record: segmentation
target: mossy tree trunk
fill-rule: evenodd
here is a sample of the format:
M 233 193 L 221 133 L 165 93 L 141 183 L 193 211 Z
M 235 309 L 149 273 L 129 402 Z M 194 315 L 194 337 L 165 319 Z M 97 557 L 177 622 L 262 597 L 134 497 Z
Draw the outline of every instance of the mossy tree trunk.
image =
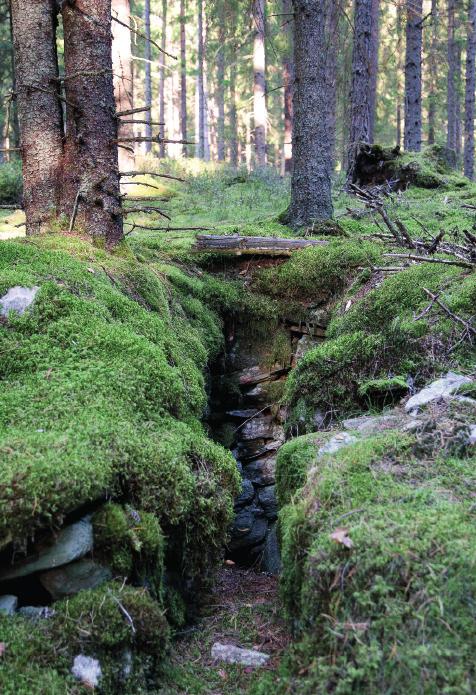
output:
M 26 231 L 28 235 L 40 234 L 48 229 L 58 213 L 59 201 L 59 185 L 62 157 L 63 122 L 61 104 L 58 96 L 60 87 L 56 49 L 56 0 L 33 0 L 27 3 L 22 0 L 12 0 L 11 5 L 16 75 L 16 91 L 20 124 L 24 188 L 24 204 L 26 215 Z
M 422 112 L 421 95 L 422 91 L 421 74 L 422 50 L 422 0 L 407 0 L 406 43 L 405 82 L 405 115 L 404 138 L 404 149 L 408 151 L 420 151 L 422 140 Z
M 67 214 L 72 216 L 75 204 L 79 201 L 77 217 L 78 223 L 96 240 L 103 240 L 106 246 L 113 246 L 123 239 L 123 225 L 120 194 L 117 145 L 118 130 L 115 109 L 112 64 L 111 0 L 76 0 L 73 5 L 66 3 L 62 10 L 65 47 L 65 92 L 67 100 L 67 130 L 65 146 L 62 207 Z
M 331 218 L 333 214 L 331 183 L 335 122 L 335 45 L 338 16 L 338 5 L 324 0 L 294 0 L 294 51 L 295 79 L 294 92 L 293 157 L 294 161 L 291 192 L 291 203 L 286 215 L 287 222 L 296 228 L 310 225 L 314 222 Z

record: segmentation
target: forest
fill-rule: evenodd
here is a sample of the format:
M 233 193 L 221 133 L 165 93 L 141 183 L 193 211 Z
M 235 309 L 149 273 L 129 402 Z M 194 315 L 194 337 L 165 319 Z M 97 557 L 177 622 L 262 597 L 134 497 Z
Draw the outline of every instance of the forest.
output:
M 475 150 L 476 64 L 476 0 L 0 0 L 0 694 L 18 695 L 466 695 L 476 693 L 476 195 Z

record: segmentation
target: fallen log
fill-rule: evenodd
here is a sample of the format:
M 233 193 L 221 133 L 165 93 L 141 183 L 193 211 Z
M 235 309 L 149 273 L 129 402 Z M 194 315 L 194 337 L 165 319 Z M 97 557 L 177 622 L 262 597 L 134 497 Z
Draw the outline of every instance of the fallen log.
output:
M 238 255 L 248 255 L 252 254 L 272 256 L 288 256 L 293 252 L 311 246 L 321 246 L 329 244 L 326 240 L 321 240 L 301 238 L 280 238 L 266 237 L 210 235 L 202 234 L 204 235 L 197 235 L 192 251 L 199 253 L 214 253 Z

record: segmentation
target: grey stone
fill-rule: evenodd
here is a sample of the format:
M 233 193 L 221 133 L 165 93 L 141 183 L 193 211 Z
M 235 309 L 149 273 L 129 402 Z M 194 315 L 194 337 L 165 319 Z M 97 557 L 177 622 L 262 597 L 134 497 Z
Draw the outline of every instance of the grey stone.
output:
M 274 425 L 274 417 L 255 417 L 244 424 L 239 431 L 239 438 L 244 441 L 263 439 L 276 439 L 281 435 L 282 427 Z
M 275 480 L 276 461 L 276 457 L 273 456 L 256 460 L 248 464 L 244 468 L 244 473 L 245 477 L 252 481 L 254 485 L 261 486 L 266 486 L 274 484 Z
M 281 559 L 276 529 L 276 524 L 272 524 L 269 528 L 266 536 L 264 548 L 260 565 L 260 569 L 273 575 L 278 575 L 281 570 Z
M 18 612 L 22 617 L 27 618 L 32 620 L 47 619 L 54 616 L 55 610 L 47 606 L 26 606 L 19 608 Z
M 251 481 L 247 479 L 242 479 L 242 487 L 241 494 L 236 498 L 234 503 L 235 509 L 240 508 L 248 504 L 252 501 L 255 494 L 254 486 Z
M 304 335 L 298 340 L 294 356 L 295 360 L 298 361 L 310 350 L 318 345 L 322 342 L 308 335 Z
M 90 515 L 75 523 L 62 529 L 51 544 L 39 544 L 35 547 L 36 555 L 35 559 L 26 561 L 12 567 L 0 573 L 0 581 L 26 576 L 36 572 L 62 566 L 82 557 L 91 551 L 93 547 L 93 529 Z
M 247 526 L 241 525 L 245 520 L 242 516 L 235 525 L 233 529 L 230 547 L 231 551 L 255 545 L 263 541 L 265 538 L 268 527 L 268 521 L 264 518 L 251 515 L 251 520 L 247 521 Z
M 4 296 L 0 298 L 0 314 L 5 317 L 6 317 L 11 310 L 21 315 L 22 315 L 33 302 L 40 287 L 36 286 L 31 288 L 16 286 L 8 290 L 8 291 Z
M 226 412 L 226 416 L 233 418 L 242 419 L 244 420 L 256 416 L 260 411 L 252 407 L 252 409 L 232 410 Z
M 343 426 L 349 430 L 356 430 L 366 436 L 372 435 L 384 431 L 398 428 L 405 424 L 409 419 L 403 414 L 385 414 L 387 415 L 373 416 L 365 416 L 347 419 L 343 421 Z
M 462 375 L 452 372 L 448 372 L 446 376 L 435 381 L 425 387 L 409 399 L 405 405 L 405 411 L 409 413 L 417 410 L 428 403 L 449 397 L 462 385 L 472 383 L 471 379 Z
M 18 603 L 18 598 L 13 595 L 4 595 L 0 597 L 0 613 L 5 615 L 10 616 L 15 614 Z
M 476 445 L 476 424 L 472 424 L 471 426 L 470 424 L 470 430 L 468 439 L 468 443 L 471 445 Z
M 272 485 L 261 488 L 258 494 L 258 499 L 260 504 L 263 508 L 265 516 L 269 519 L 273 520 L 277 518 L 278 508 L 275 491 L 275 485 Z
M 340 449 L 350 445 L 358 441 L 358 437 L 357 437 L 346 432 L 340 432 L 335 435 L 330 439 L 323 446 L 318 449 L 317 454 L 318 459 L 328 454 L 333 454 L 340 450 Z
M 88 559 L 82 559 L 57 569 L 53 569 L 40 575 L 40 581 L 45 588 L 50 594 L 55 601 L 65 597 L 74 595 L 80 591 L 88 589 L 92 589 L 104 583 L 112 578 L 112 574 L 109 568 L 99 565 L 95 561 Z
M 97 659 L 87 656 L 81 654 L 75 657 L 71 671 L 74 677 L 84 685 L 89 688 L 94 688 L 98 686 L 102 675 L 100 663 Z
M 240 648 L 233 645 L 224 644 L 216 642 L 212 646 L 211 655 L 214 660 L 232 664 L 238 664 L 249 667 L 263 667 L 268 661 L 270 656 L 262 652 L 254 650 Z

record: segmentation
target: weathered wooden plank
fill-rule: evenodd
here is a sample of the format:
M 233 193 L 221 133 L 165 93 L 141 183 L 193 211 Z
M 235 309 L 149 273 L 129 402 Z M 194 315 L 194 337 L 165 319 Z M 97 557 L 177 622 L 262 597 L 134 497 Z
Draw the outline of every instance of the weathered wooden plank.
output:
M 196 241 L 192 249 L 195 252 L 201 252 L 239 255 L 253 254 L 277 256 L 285 256 L 289 255 L 293 252 L 311 246 L 322 246 L 328 243 L 326 240 L 321 240 L 302 238 L 286 238 L 234 236 L 214 235 L 201 234 L 196 236 Z

